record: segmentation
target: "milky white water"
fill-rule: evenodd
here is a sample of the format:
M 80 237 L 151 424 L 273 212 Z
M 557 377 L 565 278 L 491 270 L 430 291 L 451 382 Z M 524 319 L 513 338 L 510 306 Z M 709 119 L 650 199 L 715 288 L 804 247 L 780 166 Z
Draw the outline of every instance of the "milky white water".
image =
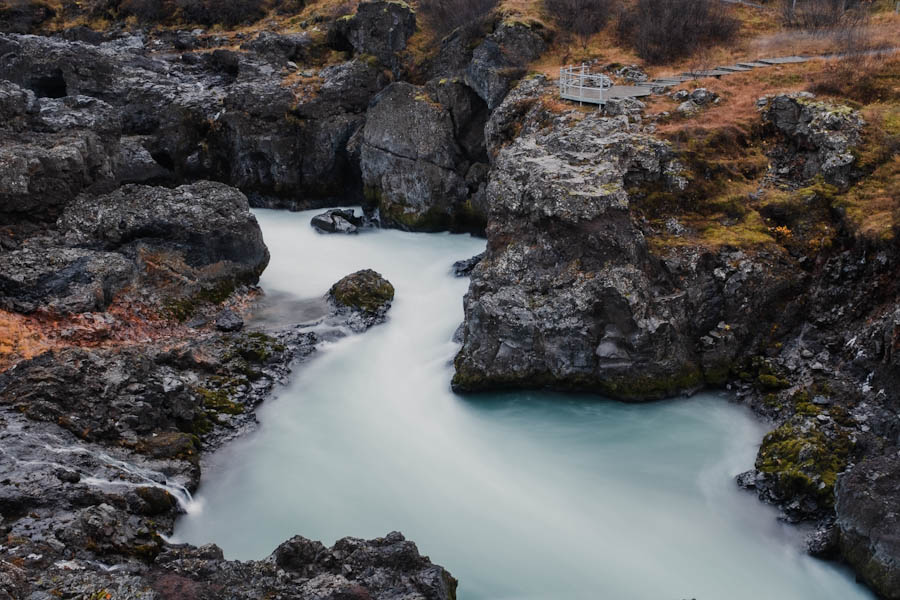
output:
M 263 558 L 288 537 L 298 533 L 330 544 L 342 536 L 377 537 L 398 529 L 460 580 L 459 599 L 758 600 L 852 600 L 872 597 L 841 570 L 803 555 L 798 530 L 776 522 L 776 512 L 737 488 L 732 477 L 751 466 L 764 429 L 748 412 L 715 394 L 642 405 L 628 405 L 590 396 L 571 396 L 541 392 L 459 396 L 450 392 L 451 360 L 458 347 L 450 340 L 462 317 L 462 298 L 469 282 L 450 276 L 451 263 L 481 252 L 485 241 L 465 236 L 377 231 L 354 236 L 318 235 L 308 225 L 313 213 L 257 212 L 273 260 L 260 283 L 274 298 L 318 298 L 339 278 L 360 268 L 374 268 L 395 284 L 396 296 L 387 324 L 327 346 L 297 371 L 291 384 L 259 410 L 260 430 L 213 455 L 197 497 L 200 509 L 180 520 L 175 539 L 197 543 L 216 542 L 229 558 Z

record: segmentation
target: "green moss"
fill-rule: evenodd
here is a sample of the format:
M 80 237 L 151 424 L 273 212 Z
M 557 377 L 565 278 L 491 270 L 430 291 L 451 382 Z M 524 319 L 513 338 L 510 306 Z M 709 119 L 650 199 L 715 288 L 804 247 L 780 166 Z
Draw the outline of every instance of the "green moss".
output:
M 234 415 L 244 413 L 244 406 L 240 403 L 232 401 L 229 392 L 225 389 L 211 389 L 198 386 L 194 388 L 195 393 L 201 398 L 204 407 L 217 413 L 222 413 Z
M 377 312 L 393 300 L 395 290 L 392 285 L 379 274 L 371 270 L 364 270 L 345 277 L 331 287 L 330 293 L 334 300 L 342 305 L 372 313 Z
M 186 321 L 195 315 L 199 309 L 205 305 L 220 304 L 232 294 L 237 286 L 237 282 L 229 280 L 202 289 L 192 296 L 185 298 L 179 298 L 171 299 L 165 303 L 164 308 L 171 317 L 181 322 Z
M 757 456 L 756 467 L 759 471 L 774 476 L 776 490 L 783 498 L 791 498 L 803 495 L 813 496 L 823 507 L 832 507 L 834 502 L 834 486 L 838 475 L 847 465 L 853 444 L 845 434 L 838 434 L 832 440 L 812 425 L 798 425 L 786 423 L 765 436 Z
M 763 389 L 772 390 L 784 389 L 790 386 L 790 382 L 785 379 L 780 378 L 774 375 L 764 373 L 757 376 L 757 381 Z
M 274 338 L 262 332 L 252 332 L 234 335 L 230 339 L 230 346 L 223 358 L 229 361 L 239 358 L 251 363 L 264 364 L 268 362 L 274 354 L 283 352 L 286 348 Z M 246 367 L 243 371 L 247 374 Z

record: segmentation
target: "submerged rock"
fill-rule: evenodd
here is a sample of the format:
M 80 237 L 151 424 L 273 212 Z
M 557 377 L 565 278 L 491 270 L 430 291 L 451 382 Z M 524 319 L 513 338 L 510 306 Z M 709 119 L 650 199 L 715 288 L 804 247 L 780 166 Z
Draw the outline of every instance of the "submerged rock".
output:
M 485 253 L 481 253 L 468 259 L 461 260 L 454 263 L 452 267 L 454 275 L 458 277 L 466 277 L 470 276 L 475 267 L 481 262 L 485 255 Z
M 364 219 L 355 215 L 353 210 L 332 209 L 321 214 L 314 216 L 310 223 L 315 230 L 321 233 L 346 233 L 344 234 L 356 233 L 363 224 Z

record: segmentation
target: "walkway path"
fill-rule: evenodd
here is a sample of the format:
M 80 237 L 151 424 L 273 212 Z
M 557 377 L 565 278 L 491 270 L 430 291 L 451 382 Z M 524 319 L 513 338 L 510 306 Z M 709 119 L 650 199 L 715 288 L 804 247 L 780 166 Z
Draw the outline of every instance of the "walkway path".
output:
M 712 69 L 693 72 L 686 72 L 679 75 L 656 79 L 631 86 L 616 85 L 604 90 L 597 88 L 580 88 L 578 97 L 568 97 L 572 100 L 602 105 L 613 99 L 636 98 L 648 96 L 654 93 L 660 93 L 666 88 L 696 79 L 707 77 L 718 77 L 738 72 L 743 72 L 780 64 L 788 64 L 806 62 L 812 58 L 797 56 L 769 58 L 716 67 Z

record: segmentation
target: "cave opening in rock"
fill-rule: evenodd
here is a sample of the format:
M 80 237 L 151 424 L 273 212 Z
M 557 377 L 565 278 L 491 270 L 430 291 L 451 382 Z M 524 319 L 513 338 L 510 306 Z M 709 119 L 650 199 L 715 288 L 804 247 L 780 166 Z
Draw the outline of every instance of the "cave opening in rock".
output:
M 55 98 L 62 98 L 68 96 L 67 85 L 61 69 L 57 69 L 47 75 L 37 76 L 32 78 L 30 87 L 38 97 Z
M 164 168 L 170 171 L 175 171 L 175 161 L 169 153 L 165 151 L 159 151 L 157 152 L 152 152 L 151 157 L 155 162 Z

